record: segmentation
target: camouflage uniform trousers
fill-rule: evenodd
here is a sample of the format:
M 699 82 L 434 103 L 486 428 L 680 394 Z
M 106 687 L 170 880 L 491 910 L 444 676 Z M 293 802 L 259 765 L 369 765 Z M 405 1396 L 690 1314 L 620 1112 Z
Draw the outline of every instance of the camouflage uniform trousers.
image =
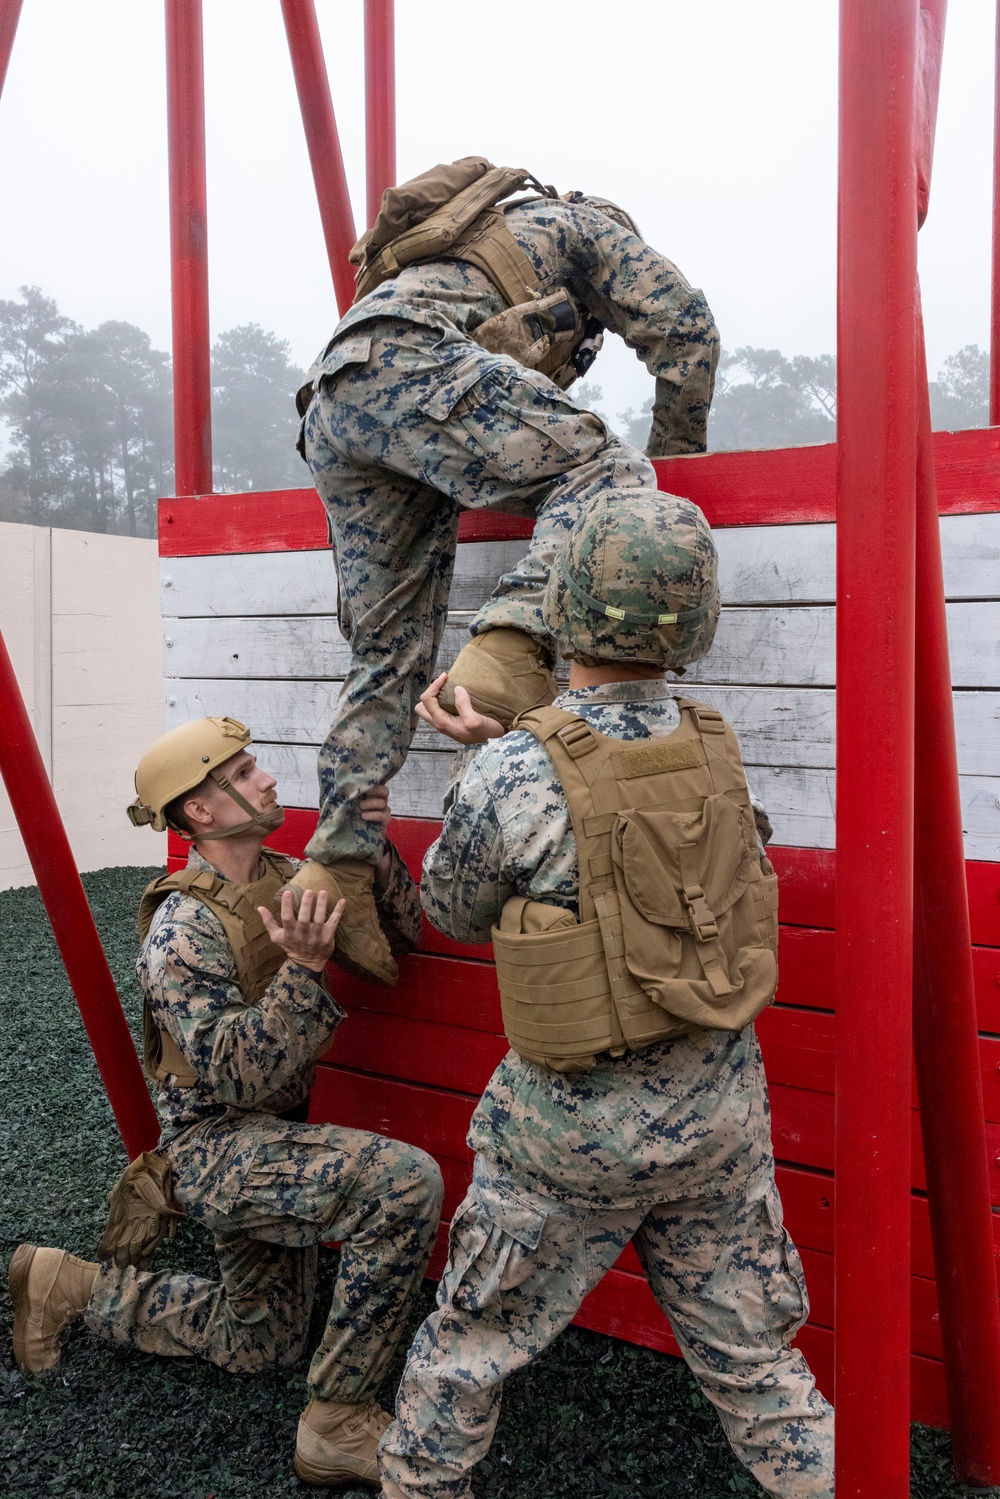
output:
M 465 335 L 382 318 L 341 336 L 325 358 L 304 426 L 305 453 L 329 519 L 337 571 L 340 626 L 351 647 L 351 661 L 328 738 L 319 753 L 320 823 L 306 852 L 326 863 L 340 856 L 375 859 L 381 846 L 378 830 L 361 822 L 357 807 L 362 792 L 399 771 L 416 728 L 415 703 L 433 676 L 446 619 L 461 508 L 486 508 L 538 517 L 528 554 L 504 576 L 472 625 L 473 633 L 498 626 L 515 626 L 547 642 L 540 608 L 549 567 L 582 502 L 610 486 L 656 487 L 655 474 L 647 458 L 611 435 L 599 417 L 578 406 L 548 378 L 506 356 L 491 354 Z
M 326 1327 L 307 1374 L 310 1397 L 360 1404 L 374 1394 L 395 1351 L 410 1303 L 425 1271 L 439 1221 L 442 1187 L 437 1164 L 420 1149 L 354 1129 L 287 1123 L 261 1114 L 240 1127 L 242 1157 L 253 1155 L 245 1175 L 228 1160 L 197 1201 L 178 1192 L 178 1204 L 213 1231 L 222 1281 L 174 1272 L 142 1272 L 102 1264 L 84 1317 L 91 1331 L 102 1339 L 154 1354 L 205 1358 L 223 1369 L 244 1372 L 294 1364 L 301 1356 L 309 1330 L 320 1242 L 342 1240 L 340 1263 Z M 228 1211 L 215 1208 L 229 1197 Z
M 544 1352 L 632 1238 L 649 1283 L 705 1396 L 714 1406 L 734 1451 L 767 1492 L 788 1499 L 833 1499 L 833 1410 L 819 1393 L 804 1359 L 789 1343 L 809 1312 L 801 1263 L 781 1220 L 781 1205 L 770 1170 L 754 1172 L 746 1189 L 732 1195 L 665 1201 L 648 1208 L 607 1211 L 568 1206 L 540 1194 L 478 1156 L 474 1181 L 452 1224 L 449 1259 L 439 1288 L 438 1306 L 419 1330 L 410 1350 L 397 1399 L 396 1418 L 379 1447 L 384 1499 L 416 1499 L 417 1495 L 469 1499 L 471 1470 L 488 1452 L 498 1418 L 503 1380 Z

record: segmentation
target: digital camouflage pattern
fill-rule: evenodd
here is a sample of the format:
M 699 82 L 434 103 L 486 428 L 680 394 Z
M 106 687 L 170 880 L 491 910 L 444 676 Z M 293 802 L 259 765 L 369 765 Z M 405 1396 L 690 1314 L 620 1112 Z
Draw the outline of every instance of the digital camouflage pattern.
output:
M 200 1078 L 195 1088 L 162 1088 L 156 1102 L 164 1130 L 158 1148 L 171 1161 L 176 1205 L 215 1235 L 221 1280 L 102 1266 L 85 1317 L 97 1336 L 148 1352 L 203 1357 L 223 1367 L 246 1371 L 298 1359 L 308 1332 L 320 1242 L 341 1239 L 341 1260 L 326 1331 L 309 1370 L 311 1395 L 358 1404 L 372 1396 L 396 1346 L 409 1303 L 426 1267 L 441 1211 L 441 1177 L 435 1162 L 418 1149 L 363 1131 L 296 1122 L 276 1116 L 305 1102 L 314 1076 L 314 1059 L 327 1045 L 345 1013 L 310 971 L 287 960 L 256 1006 L 247 1006 L 235 982 L 235 961 L 220 922 L 199 900 L 174 892 L 157 910 L 137 966 L 146 999 Z M 419 900 L 405 867 L 397 855 L 379 900 L 387 927 L 414 944 L 420 928 Z M 210 868 L 193 848 L 188 865 Z
M 550 198 L 504 208 L 505 225 L 534 268 L 542 298 L 563 287 L 575 300 L 581 326 L 591 316 L 626 342 L 656 380 L 651 433 L 646 452 L 650 458 L 704 451 L 720 338 L 703 292 L 689 284 L 675 264 L 597 206 L 609 200 L 582 197 L 574 202 Z M 334 334 L 335 340 L 373 317 L 408 320 L 444 331 L 455 328 L 468 336 L 507 305 L 490 278 L 467 262 L 441 260 L 411 265 L 350 308 Z M 308 375 L 322 370 L 322 358 Z
M 471 335 L 506 305 L 486 275 L 466 262 L 444 260 L 409 267 L 352 307 L 309 376 L 316 390 L 303 421 L 304 451 L 328 515 L 338 574 L 340 623 L 353 657 L 329 735 L 319 754 L 320 824 L 307 852 L 319 861 L 376 856 L 375 835 L 357 811 L 361 793 L 400 769 L 415 730 L 415 703 L 432 678 L 445 622 L 461 508 L 483 508 L 536 517 L 534 536 L 526 557 L 504 576 L 472 625 L 473 633 L 498 626 L 519 627 L 551 647 L 541 608 L 549 567 L 580 507 L 595 494 L 656 485 L 652 464 L 544 375 L 482 348 Z M 507 224 L 535 267 L 544 295 L 564 285 L 582 310 L 625 338 L 657 379 L 650 455 L 702 451 L 718 349 L 716 330 L 704 299 L 664 257 L 592 206 L 547 200 L 507 211 Z
M 438 1292 L 438 1304 L 413 1339 L 397 1400 L 395 1421 L 384 1437 L 379 1452 L 383 1499 L 469 1499 L 471 1469 L 487 1454 L 495 1431 L 504 1379 L 536 1358 L 573 1319 L 582 1301 L 631 1240 L 702 1393 L 712 1402 L 734 1450 L 768 1493 L 787 1499 L 833 1499 L 833 1413 L 817 1390 L 802 1355 L 788 1346 L 808 1307 L 800 1260 L 781 1223 L 780 1201 L 769 1174 L 761 1175 L 745 1194 L 683 1198 L 615 1213 L 589 1211 L 553 1201 L 478 1157 L 473 1185 L 452 1221 L 449 1258 Z
M 213 1232 L 221 1277 L 220 1281 L 174 1272 L 144 1272 L 102 1264 L 84 1317 L 97 1337 L 148 1353 L 203 1358 L 223 1368 L 243 1372 L 293 1364 L 301 1356 L 309 1330 L 320 1242 L 342 1240 L 340 1261 L 326 1327 L 307 1374 L 310 1398 L 360 1404 L 373 1396 L 395 1351 L 410 1302 L 424 1274 L 438 1225 L 443 1190 L 436 1162 L 419 1150 L 363 1131 L 281 1121 L 266 1114 L 195 1127 L 166 1150 L 173 1162 L 199 1157 L 199 1167 L 175 1187 L 176 1202 Z
M 710 528 L 698 506 L 690 501 L 656 491 L 639 489 L 613 497 L 598 495 L 582 508 L 549 576 L 543 610 L 546 625 L 564 656 L 581 660 L 640 661 L 674 669 L 701 658 L 711 647 L 720 614 L 717 552 Z M 690 614 L 672 623 L 660 623 L 659 615 Z M 625 618 L 609 617 L 600 606 L 610 607 Z
M 474 1113 L 468 1141 L 477 1153 L 474 1186 L 456 1215 L 437 1307 L 411 1346 L 393 1424 L 379 1450 L 385 1496 L 469 1498 L 471 1470 L 490 1447 L 504 1378 L 539 1354 L 564 1326 L 628 1241 L 633 1238 L 653 1290 L 706 1397 L 713 1403 L 735 1452 L 768 1492 L 789 1499 L 833 1499 L 833 1414 L 801 1356 L 788 1346 L 808 1307 L 800 1260 L 783 1226 L 774 1177 L 766 1089 L 755 1032 L 749 1026 L 738 1034 L 710 1031 L 599 1061 L 593 1072 L 555 1075 L 510 1053 L 498 1067 Z M 517 893 L 577 910 L 579 874 L 568 809 L 548 757 L 531 734 L 515 731 L 478 749 L 452 793 L 441 836 L 425 859 L 422 892 L 427 915 L 440 930 L 462 941 L 485 941 L 508 896 Z M 676 703 L 665 682 L 622 682 L 563 693 L 556 702 L 611 737 L 638 739 L 670 733 L 680 721 Z

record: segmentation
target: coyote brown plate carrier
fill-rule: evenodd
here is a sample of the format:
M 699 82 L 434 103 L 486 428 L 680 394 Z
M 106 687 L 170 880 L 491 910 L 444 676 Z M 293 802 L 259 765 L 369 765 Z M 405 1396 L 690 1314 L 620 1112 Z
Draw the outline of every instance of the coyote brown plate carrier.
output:
M 600 734 L 578 716 L 549 706 L 520 716 L 515 726 L 532 732 L 549 754 L 566 796 L 579 853 L 580 878 L 579 923 L 564 909 L 518 897 L 508 902 L 492 935 L 507 1040 L 523 1057 L 559 1071 L 587 1070 L 600 1052 L 621 1053 L 686 1033 L 692 1027 L 740 1030 L 773 1000 L 776 984 L 777 880 L 769 861 L 760 854 L 748 789 L 735 735 L 716 710 L 681 697 L 681 725 L 668 737 L 623 742 Z

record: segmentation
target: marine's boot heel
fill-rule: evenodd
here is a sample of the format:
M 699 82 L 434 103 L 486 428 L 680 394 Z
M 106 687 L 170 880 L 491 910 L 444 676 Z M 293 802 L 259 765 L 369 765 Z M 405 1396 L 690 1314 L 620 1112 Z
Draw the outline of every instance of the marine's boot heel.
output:
M 463 647 L 448 674 L 448 679 L 439 696 L 440 705 L 451 714 L 457 714 L 454 692 L 457 686 L 464 686 L 469 693 L 473 709 L 483 715 L 497 719 L 507 730 L 519 713 L 551 703 L 556 695 L 555 677 L 545 663 L 539 641 L 525 632 L 507 626 L 486 631 L 476 636 Z
M 331 899 L 330 910 L 342 897 L 347 903 L 338 928 L 332 961 L 345 971 L 359 978 L 389 986 L 398 982 L 398 969 L 378 920 L 373 888 L 374 866 L 357 859 L 340 859 L 329 865 L 310 860 L 292 878 L 290 886 L 296 898 L 296 910 L 304 889 L 326 890 Z

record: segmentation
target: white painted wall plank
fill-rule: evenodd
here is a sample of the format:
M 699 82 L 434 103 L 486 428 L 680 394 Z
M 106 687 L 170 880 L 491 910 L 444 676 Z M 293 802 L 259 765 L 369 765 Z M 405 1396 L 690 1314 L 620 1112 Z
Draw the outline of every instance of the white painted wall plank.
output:
M 168 677 L 217 678 L 342 679 L 350 654 L 333 617 L 313 615 L 287 618 L 259 617 L 164 619 L 164 674 Z M 832 686 L 834 681 L 834 609 L 830 606 L 793 606 L 764 609 L 724 608 L 713 649 L 690 669 L 685 681 L 734 685 Z M 1000 601 L 961 602 L 948 605 L 953 681 L 957 687 L 996 687 L 1000 682 Z M 447 628 L 440 663 L 444 670 L 468 637 L 464 624 Z
M 184 558 L 164 558 L 161 564 L 161 609 L 164 616 L 186 617 L 211 616 L 330 614 L 336 613 L 336 576 L 329 550 L 317 551 L 240 554 Z M 452 609 L 477 611 L 500 578 L 527 550 L 527 541 L 484 542 L 459 544 L 450 598 Z
M 754 763 L 807 768 L 833 768 L 835 745 L 835 693 L 827 688 L 723 687 L 700 683 L 692 694 L 719 709 L 736 729 L 745 757 Z M 167 728 L 207 714 L 232 715 L 248 723 L 260 740 L 315 746 L 326 736 L 339 686 L 334 682 L 170 679 L 164 684 Z M 953 694 L 961 773 L 969 775 L 1000 776 L 1000 691 L 959 691 Z M 415 741 L 421 748 L 451 750 L 450 742 L 421 724 Z
M 796 846 L 832 848 L 835 842 L 833 770 L 753 765 L 747 762 L 748 780 L 767 808 L 774 828 L 776 843 Z M 397 815 L 439 818 L 451 765 L 452 755 L 414 748 L 390 788 L 392 808 Z M 960 784 L 967 858 L 1000 861 L 1000 777 L 961 776 Z M 259 745 L 259 761 L 277 778 L 280 798 L 287 806 L 318 806 L 315 752 L 310 746 Z
M 322 551 L 259 553 L 164 559 L 161 565 L 161 608 L 165 617 L 327 614 L 336 612 L 336 582 L 330 552 Z M 835 596 L 835 527 L 831 524 L 716 528 L 715 535 L 720 555 L 720 588 L 725 604 L 754 606 L 793 603 L 833 603 Z M 941 523 L 946 592 L 951 600 L 1000 596 L 1000 514 L 943 517 Z M 527 549 L 527 541 L 459 544 L 450 603 L 453 610 L 478 610 L 499 578 Z

